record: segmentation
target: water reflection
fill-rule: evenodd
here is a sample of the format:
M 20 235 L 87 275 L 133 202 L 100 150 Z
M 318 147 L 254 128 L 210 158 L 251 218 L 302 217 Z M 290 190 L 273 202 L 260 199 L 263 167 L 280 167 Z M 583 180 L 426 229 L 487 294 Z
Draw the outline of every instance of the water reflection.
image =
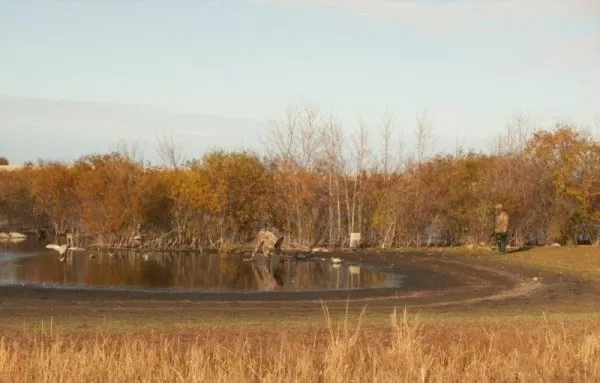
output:
M 270 258 L 261 257 L 259 256 L 256 261 L 251 263 L 253 274 L 259 290 L 262 291 L 270 291 L 281 290 L 285 286 L 284 273 L 284 266 L 283 258 L 279 256 L 274 256 Z
M 387 273 L 366 269 L 358 265 L 335 265 L 328 261 L 297 261 L 275 256 L 270 259 L 259 257 L 256 262 L 242 262 L 237 259 L 222 259 L 216 254 L 109 252 L 90 253 L 73 253 L 63 264 L 55 252 L 47 249 L 31 251 L 13 249 L 9 252 L 0 252 L 0 283 L 9 283 L 58 284 L 64 285 L 136 288 L 158 288 L 180 290 L 219 291 L 281 291 L 336 290 L 379 287 L 399 287 L 402 283 L 403 277 L 392 277 Z
M 22 243 L 26 241 L 26 238 L 16 238 L 0 237 L 0 245 L 4 251 L 8 251 L 15 245 L 21 244 Z

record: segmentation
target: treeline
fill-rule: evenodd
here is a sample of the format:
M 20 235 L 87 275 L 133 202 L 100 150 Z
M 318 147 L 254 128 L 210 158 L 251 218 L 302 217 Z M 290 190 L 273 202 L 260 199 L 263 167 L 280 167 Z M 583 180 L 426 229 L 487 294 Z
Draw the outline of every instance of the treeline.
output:
M 427 155 L 433 132 L 425 115 L 417 120 L 415 155 L 408 158 L 393 156 L 393 118 L 387 114 L 376 129 L 368 129 L 362 122 L 356 134 L 345 136 L 335 119 L 322 117 L 312 108 L 290 109 L 282 121 L 270 123 L 265 157 L 246 151 L 214 151 L 196 159 L 181 161 L 176 147 L 164 144 L 161 148 L 167 162 L 165 166 L 150 166 L 125 150 L 84 156 L 71 164 L 43 161 L 16 170 L 0 172 L 0 225 L 6 230 L 29 228 L 47 228 L 56 233 L 75 232 L 92 237 L 99 244 L 132 245 L 136 236 L 141 234 L 144 246 L 178 248 L 214 247 L 250 242 L 261 222 L 268 222 L 284 230 L 288 247 L 347 246 L 351 232 L 360 232 L 363 245 L 389 247 L 476 244 L 489 241 L 493 226 L 493 205 L 503 203 L 510 215 L 510 241 L 517 246 L 554 243 L 573 244 L 583 241 L 598 242 L 600 215 L 600 145 L 589 135 L 565 124 L 528 134 L 520 119 L 510 126 L 506 134 L 497 138 L 494 150 L 490 153 L 463 152 L 459 147 L 454 154 Z M 379 148 L 373 146 L 373 132 L 377 132 Z

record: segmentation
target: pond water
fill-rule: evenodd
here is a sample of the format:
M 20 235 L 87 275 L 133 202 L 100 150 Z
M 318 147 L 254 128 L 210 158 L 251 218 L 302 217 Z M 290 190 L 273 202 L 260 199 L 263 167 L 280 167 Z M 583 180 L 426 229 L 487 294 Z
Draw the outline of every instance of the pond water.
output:
M 323 254 L 324 258 L 310 257 L 304 260 L 297 260 L 293 257 L 273 257 L 269 259 L 257 256 L 256 262 L 244 262 L 239 258 L 221 258 L 218 254 L 210 253 L 199 254 L 189 253 L 100 252 L 94 251 L 72 252 L 64 262 L 60 261 L 57 252 L 35 243 L 26 242 L 13 245 L 9 248 L 0 247 L 0 284 L 20 284 L 75 288 L 121 288 L 137 290 L 202 291 L 229 292 L 341 290 L 390 287 L 401 287 L 406 276 L 379 271 L 365 265 L 344 263 L 340 265 L 333 264 L 327 255 Z

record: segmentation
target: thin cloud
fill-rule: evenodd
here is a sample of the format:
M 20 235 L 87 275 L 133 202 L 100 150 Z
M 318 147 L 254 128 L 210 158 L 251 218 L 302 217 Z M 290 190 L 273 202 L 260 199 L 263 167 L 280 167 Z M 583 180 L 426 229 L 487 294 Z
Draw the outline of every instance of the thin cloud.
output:
M 487 0 L 422 1 L 410 0 L 248 0 L 251 4 L 292 5 L 310 5 L 350 12 L 356 14 L 389 20 L 406 26 L 419 28 L 428 31 L 439 31 L 458 27 L 471 22 L 484 20 L 489 18 L 512 23 L 513 18 L 532 20 L 568 16 L 575 16 L 588 19 L 593 22 L 600 22 L 600 0 Z
M 320 7 L 345 11 L 360 15 L 379 18 L 397 22 L 410 26 L 430 28 L 448 27 L 459 24 L 473 12 L 473 6 L 468 4 L 460 4 L 458 7 L 455 3 L 424 4 L 413 1 L 402 0 L 398 1 L 381 0 L 268 0 L 249 0 L 250 3 L 280 5 L 311 5 Z M 452 17 L 448 17 L 448 11 L 452 11 Z

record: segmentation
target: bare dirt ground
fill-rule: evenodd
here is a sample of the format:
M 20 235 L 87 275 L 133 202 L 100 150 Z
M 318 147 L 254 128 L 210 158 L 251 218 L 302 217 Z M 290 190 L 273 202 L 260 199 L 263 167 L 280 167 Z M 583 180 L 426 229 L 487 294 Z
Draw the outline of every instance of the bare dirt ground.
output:
M 480 313 L 499 312 L 509 314 L 528 312 L 550 312 L 554 310 L 592 312 L 600 312 L 600 286 L 595 280 L 558 272 L 542 271 L 538 268 L 512 264 L 492 255 L 476 256 L 461 256 L 443 251 L 429 251 L 409 252 L 365 250 L 345 253 L 328 253 L 323 256 L 337 256 L 346 261 L 359 261 L 374 265 L 379 268 L 408 275 L 407 284 L 401 288 L 318 292 L 222 293 L 166 293 L 137 291 L 77 290 L 66 290 L 35 287 L 0 286 L 0 327 L 39 327 L 41 320 L 50 320 L 80 329 L 92 327 L 101 322 L 108 326 L 138 328 L 155 323 L 170 323 L 174 326 L 223 323 L 291 324 L 322 319 L 322 305 L 326 304 L 334 314 L 344 313 L 347 307 L 355 313 L 366 306 L 370 313 L 387 317 L 395 307 L 436 314 L 476 312 Z

